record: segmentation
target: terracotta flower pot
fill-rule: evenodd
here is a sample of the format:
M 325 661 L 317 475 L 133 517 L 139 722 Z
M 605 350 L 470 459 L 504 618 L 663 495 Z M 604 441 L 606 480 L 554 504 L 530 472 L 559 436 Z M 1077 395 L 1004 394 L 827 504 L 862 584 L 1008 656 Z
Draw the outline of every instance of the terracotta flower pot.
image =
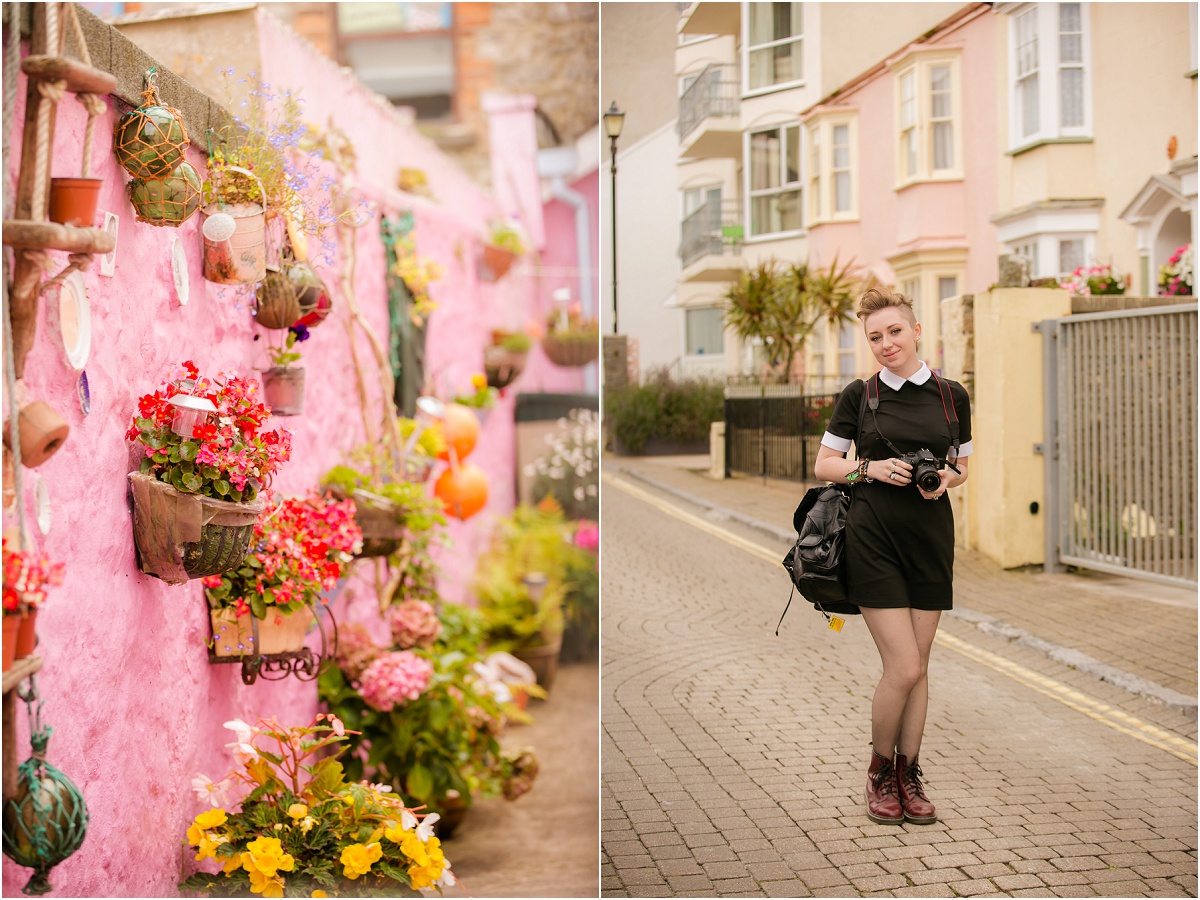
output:
M 20 617 L 16 615 L 7 615 L 3 615 L 3 672 L 10 671 L 15 660 L 15 654 L 18 635 L 20 627 Z
M 487 282 L 496 282 L 505 275 L 517 259 L 516 255 L 506 250 L 490 245 L 484 245 L 477 264 L 477 274 L 480 279 Z
M 19 436 L 22 466 L 34 468 L 42 464 L 61 448 L 69 433 L 69 427 L 65 420 L 49 405 L 41 401 L 34 401 L 21 408 L 19 415 Z M 6 421 L 4 425 L 4 444 L 8 445 L 10 430 L 10 423 Z
M 525 662 L 534 670 L 538 684 L 546 690 L 550 690 L 555 679 L 561 649 L 562 639 L 561 634 L 556 636 L 544 645 L 517 649 L 512 651 L 512 655 Z
M 36 645 L 36 621 L 38 612 L 35 608 L 19 616 L 19 622 L 14 659 L 22 659 L 32 654 Z
M 272 416 L 289 416 L 302 415 L 304 411 L 304 388 L 305 370 L 302 366 L 271 367 L 263 372 L 262 379 L 264 402 L 271 409 Z
M 80 227 L 92 227 L 95 219 L 99 191 L 103 183 L 103 179 L 87 178 L 52 178 L 49 208 L 49 217 L 52 222 Z
M 255 523 L 266 504 L 261 498 L 245 503 L 234 503 L 176 491 L 171 485 L 134 471 L 128 475 L 133 495 L 133 526 L 140 570 L 175 585 L 191 579 L 225 572 L 240 565 L 248 550 Z
M 313 614 L 307 606 L 290 614 L 286 614 L 276 609 L 268 608 L 266 617 L 258 622 L 258 654 L 267 655 L 298 651 L 303 647 L 306 633 L 313 620 Z M 255 655 L 254 626 L 251 613 L 238 617 L 233 609 L 226 608 L 218 610 L 210 610 L 210 617 L 214 639 L 214 654 L 219 657 L 233 657 Z

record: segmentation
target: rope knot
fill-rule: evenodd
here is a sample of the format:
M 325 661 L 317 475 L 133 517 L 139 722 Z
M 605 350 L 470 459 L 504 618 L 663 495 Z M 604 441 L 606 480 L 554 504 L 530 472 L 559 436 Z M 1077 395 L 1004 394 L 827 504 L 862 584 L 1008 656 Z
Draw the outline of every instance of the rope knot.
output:
M 67 82 L 63 80 L 57 81 L 39 81 L 37 86 L 40 96 L 44 99 L 54 102 L 60 101 L 66 93 Z

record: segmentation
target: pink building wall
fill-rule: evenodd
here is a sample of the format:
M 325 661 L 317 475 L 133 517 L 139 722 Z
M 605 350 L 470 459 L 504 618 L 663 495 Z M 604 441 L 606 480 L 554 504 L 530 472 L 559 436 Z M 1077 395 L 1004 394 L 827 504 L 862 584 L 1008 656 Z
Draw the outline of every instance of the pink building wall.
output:
M 813 225 L 808 232 L 810 258 L 826 266 L 837 256 L 841 263 L 853 258 L 865 270 L 870 269 L 882 282 L 895 284 L 895 274 L 886 258 L 904 250 L 968 247 L 962 293 L 984 290 L 997 279 L 999 245 L 989 217 L 996 204 L 998 128 L 995 102 L 997 73 L 996 16 L 986 13 L 922 46 L 961 46 L 960 65 L 961 116 L 955 124 L 962 129 L 963 177 L 961 181 L 917 183 L 896 192 L 897 97 L 895 77 L 889 70 L 826 104 L 830 107 L 846 106 L 858 110 L 858 222 Z
M 75 376 L 53 342 L 42 303 L 37 339 L 25 365 L 24 394 L 51 403 L 73 429 L 64 447 L 36 471 L 49 487 L 54 523 L 45 537 L 30 524 L 38 548 L 66 564 L 65 584 L 53 591 L 37 622 L 45 666 L 38 678 L 46 719 L 55 728 L 48 759 L 71 777 L 86 798 L 92 822 L 86 842 L 50 876 L 57 896 L 177 896 L 186 826 L 201 809 L 189 783 L 198 772 L 219 780 L 231 767 L 223 721 L 273 716 L 286 723 L 306 724 L 317 711 L 316 685 L 292 680 L 243 686 L 238 666 L 208 664 L 206 606 L 199 581 L 172 587 L 137 570 L 126 490 L 130 454 L 124 435 L 139 396 L 152 390 L 181 360 L 192 359 L 207 373 L 265 367 L 249 289 L 220 288 L 201 278 L 199 213 L 177 230 L 136 223 L 124 193 L 128 177 L 117 164 L 107 139 L 123 107 L 112 98 L 99 126 L 92 172 L 105 180 L 99 207 L 121 216 L 115 277 L 101 277 L 98 263 L 84 276 L 92 311 L 91 414 L 84 419 L 75 400 Z M 428 364 L 440 392 L 467 391 L 471 372 L 481 371 L 483 346 L 509 307 L 520 321 L 541 313 L 540 300 L 519 277 L 488 286 L 476 280 L 473 258 L 495 204 L 411 127 L 403 124 L 347 75 L 259 13 L 265 82 L 303 88 L 312 122 L 333 121 L 348 133 L 358 153 L 357 183 L 364 196 L 392 214 L 411 203 L 416 209 L 417 246 L 445 266 L 446 276 L 431 290 L 439 306 L 429 323 Z M 302 346 L 307 374 L 306 415 L 276 421 L 294 430 L 293 456 L 274 483 L 283 494 L 303 492 L 364 436 L 347 336 L 347 304 L 335 269 L 318 267 L 334 297 L 334 313 Z M 483 514 L 450 528 L 453 545 L 441 556 L 447 600 L 467 600 L 466 584 L 496 516 L 511 510 L 514 456 L 513 389 L 490 415 L 472 459 L 488 472 L 492 495 Z M 355 291 L 363 313 L 386 344 L 388 322 L 384 253 L 376 221 L 356 231 Z M 69 99 L 59 105 L 51 174 L 77 174 L 85 120 L 83 109 Z M 368 568 L 332 606 L 340 621 L 376 619 Z M 535 350 L 525 378 L 544 391 L 578 391 L 580 373 L 553 367 Z M 437 195 L 437 205 L 403 197 L 391 188 L 400 165 L 425 169 Z M 185 246 L 191 302 L 182 307 L 176 302 L 169 255 L 177 237 Z M 16 895 L 31 873 L 5 860 L 4 894 Z M 20 78 L 12 146 L 20 148 L 25 76 Z M 18 705 L 19 759 L 28 755 L 28 726 Z M 197 140 L 186 158 L 203 172 L 204 159 Z M 15 152 L 5 189 L 14 187 L 20 152 Z M 377 410 L 380 389 L 368 373 L 367 387 Z M 359 358 L 370 359 L 369 347 L 358 335 Z M 5 417 L 13 407 L 13 397 L 4 397 Z M 32 472 L 25 469 L 26 499 Z

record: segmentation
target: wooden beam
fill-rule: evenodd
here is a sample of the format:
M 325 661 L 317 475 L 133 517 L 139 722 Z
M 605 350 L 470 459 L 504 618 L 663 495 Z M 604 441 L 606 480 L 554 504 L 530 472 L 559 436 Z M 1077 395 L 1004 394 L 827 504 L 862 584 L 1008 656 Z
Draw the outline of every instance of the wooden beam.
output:
M 51 249 L 75 253 L 105 254 L 111 252 L 115 245 L 115 237 L 103 229 L 90 227 L 77 227 L 48 222 L 5 220 L 3 224 L 3 244 L 21 249 Z
M 65 80 L 67 84 L 66 89 L 73 93 L 90 93 L 105 96 L 116 90 L 117 80 L 114 75 L 70 58 L 45 55 L 32 55 L 25 58 L 20 65 L 22 69 L 30 79 L 53 81 Z

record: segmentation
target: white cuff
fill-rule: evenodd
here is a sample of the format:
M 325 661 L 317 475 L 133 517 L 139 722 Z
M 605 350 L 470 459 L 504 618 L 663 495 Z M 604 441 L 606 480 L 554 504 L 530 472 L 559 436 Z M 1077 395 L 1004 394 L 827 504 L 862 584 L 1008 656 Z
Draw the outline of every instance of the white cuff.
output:
M 973 452 L 973 442 L 969 440 L 965 443 L 961 444 L 959 449 L 958 458 L 964 458 L 970 456 Z
M 827 431 L 823 436 L 821 442 L 822 445 L 838 452 L 844 453 L 849 451 L 853 443 L 851 439 L 843 438 L 834 435 Z

